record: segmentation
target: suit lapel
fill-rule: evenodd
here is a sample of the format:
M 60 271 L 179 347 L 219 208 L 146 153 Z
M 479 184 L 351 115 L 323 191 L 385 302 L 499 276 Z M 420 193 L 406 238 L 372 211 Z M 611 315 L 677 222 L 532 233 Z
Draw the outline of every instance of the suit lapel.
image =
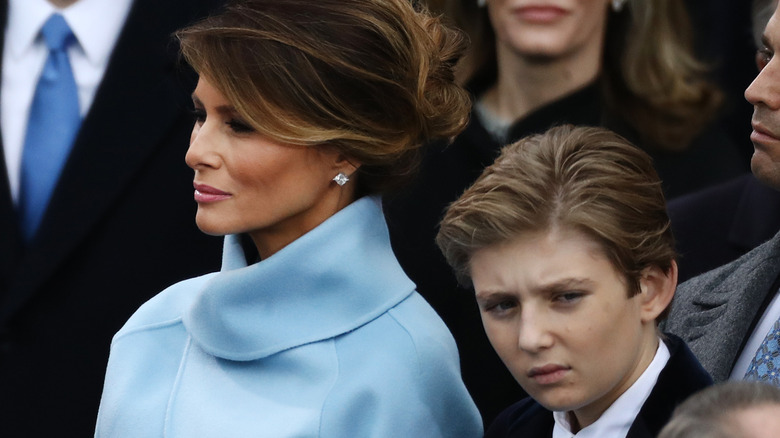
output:
M 163 26 L 153 21 L 170 14 L 163 9 L 171 6 L 169 2 L 158 2 L 154 0 L 135 0 L 92 106 L 83 124 L 36 238 L 26 250 L 10 290 L 0 308 L 0 321 L 15 311 L 44 283 L 78 246 L 118 199 L 123 189 L 128 186 L 150 156 L 159 147 L 171 125 L 181 114 L 180 107 L 186 105 L 187 89 L 182 84 L 175 65 L 175 44 L 159 44 L 167 39 L 170 26 Z M 138 50 L 138 47 L 159 47 L 158 51 Z M 187 148 L 182 144 L 182 161 Z
M 713 290 L 701 293 L 691 301 L 697 310 L 688 315 L 684 325 L 688 343 L 699 359 L 712 372 L 714 380 L 719 381 L 728 379 L 732 367 L 758 315 L 768 294 L 773 293 L 772 287 L 780 272 L 780 233 L 773 239 L 744 256 L 736 266 Z
M 677 405 L 694 393 L 712 384 L 712 380 L 680 338 L 673 335 L 667 335 L 666 343 L 670 352 L 669 360 L 660 374 L 649 396 L 641 408 L 628 433 L 626 438 L 654 438 L 668 421 Z

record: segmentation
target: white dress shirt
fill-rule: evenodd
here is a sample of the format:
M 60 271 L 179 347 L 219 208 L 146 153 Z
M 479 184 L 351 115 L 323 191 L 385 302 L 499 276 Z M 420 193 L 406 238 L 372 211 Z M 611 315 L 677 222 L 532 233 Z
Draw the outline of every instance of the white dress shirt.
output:
M 592 424 L 582 429 L 577 433 L 572 433 L 566 410 L 552 412 L 555 422 L 552 438 L 599 438 L 608 437 L 613 438 L 626 437 L 630 428 L 645 402 L 650 395 L 662 371 L 670 358 L 670 352 L 664 342 L 659 339 L 659 345 L 653 359 L 648 367 L 631 387 L 627 390 Z
M 46 0 L 9 0 L 8 24 L 5 30 L 0 98 L 0 127 L 2 131 L 2 142 L 13 201 L 18 202 L 21 160 L 28 117 L 35 89 L 48 54 L 40 29 L 52 14 L 58 12 L 62 14 L 75 35 L 77 43 L 70 46 L 68 52 L 78 90 L 80 110 L 82 117 L 88 112 L 108 64 L 111 54 L 132 4 L 132 0 L 79 0 L 65 9 L 58 9 Z
M 773 328 L 775 323 L 780 317 L 780 291 L 778 291 L 762 316 L 755 328 L 738 358 L 731 372 L 730 379 L 735 380 L 742 380 L 744 377 L 758 349 L 765 338 Z

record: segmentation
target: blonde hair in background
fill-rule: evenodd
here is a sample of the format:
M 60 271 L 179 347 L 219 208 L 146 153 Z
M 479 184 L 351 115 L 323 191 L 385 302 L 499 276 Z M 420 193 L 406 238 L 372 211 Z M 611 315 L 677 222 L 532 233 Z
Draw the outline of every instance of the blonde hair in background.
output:
M 681 150 L 688 147 L 693 138 L 716 116 L 724 96 L 709 78 L 709 67 L 694 56 L 692 44 L 692 28 L 684 3 L 679 0 L 627 0 L 620 12 L 609 8 L 609 13 L 602 70 L 602 87 L 606 106 L 637 131 L 647 145 L 668 150 Z M 486 10 L 478 8 L 475 1 L 461 0 L 428 0 L 431 9 L 442 13 L 469 35 L 472 43 L 466 56 L 459 66 L 458 78 L 462 83 L 496 69 L 495 38 Z
M 333 147 L 361 165 L 357 173 L 357 196 L 389 191 L 403 184 L 418 166 L 420 146 L 434 139 L 454 137 L 466 126 L 470 107 L 469 97 L 454 81 L 454 66 L 464 49 L 464 38 L 460 33 L 443 25 L 424 10 L 415 10 L 408 0 L 289 0 L 282 2 L 271 0 L 246 0 L 229 2 L 224 12 L 177 32 L 183 55 L 198 73 L 208 78 L 254 129 L 277 141 L 293 145 Z
M 584 233 L 600 244 L 606 256 L 627 280 L 631 296 L 638 291 L 641 272 L 646 267 L 657 266 L 668 272 L 676 256 L 661 183 L 647 154 L 613 132 L 600 128 L 573 127 L 568 125 L 554 128 L 543 134 L 530 136 L 503 148 L 498 158 L 461 197 L 449 206 L 441 223 L 436 242 L 461 283 L 470 284 L 469 266 L 472 255 L 480 249 L 511 240 L 524 233 L 549 231 L 556 227 L 576 230 Z

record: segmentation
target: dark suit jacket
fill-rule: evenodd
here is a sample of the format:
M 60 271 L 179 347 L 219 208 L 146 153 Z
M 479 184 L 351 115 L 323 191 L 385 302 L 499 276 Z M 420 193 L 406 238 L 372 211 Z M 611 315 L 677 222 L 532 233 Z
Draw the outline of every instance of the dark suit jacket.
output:
M 191 71 L 181 67 L 171 33 L 213 8 L 218 0 L 135 0 L 90 111 L 84 121 L 36 239 L 25 249 L 21 242 L 4 163 L 0 152 L 0 363 L 0 436 L 92 436 L 111 338 L 138 306 L 168 285 L 181 279 L 218 268 L 221 239 L 204 236 L 194 225 L 193 175 L 183 162 L 193 121 L 187 112 L 195 78 Z M 0 22 L 6 24 L 8 3 L 0 1 Z
M 756 248 L 733 262 L 687 281 L 678 287 L 669 317 L 665 323 L 665 330 L 675 334 L 685 340 L 702 364 L 717 382 L 727 380 L 736 361 L 755 325 L 780 286 L 778 279 L 780 275 L 780 232 L 769 241 Z
M 681 256 L 679 260 L 679 278 L 680 282 L 735 260 L 749 251 L 770 239 L 780 230 L 780 192 L 762 184 L 751 173 L 716 186 L 671 200 L 667 205 L 678 250 Z
M 671 357 L 662 371 L 649 397 L 644 404 L 627 434 L 627 438 L 654 438 L 668 421 L 674 409 L 689 396 L 712 383 L 712 379 L 697 361 L 693 354 L 678 337 L 670 335 L 666 341 L 671 353 Z M 553 413 L 543 407 L 531 398 L 527 398 L 506 409 L 488 430 L 484 438 L 551 438 L 554 424 Z

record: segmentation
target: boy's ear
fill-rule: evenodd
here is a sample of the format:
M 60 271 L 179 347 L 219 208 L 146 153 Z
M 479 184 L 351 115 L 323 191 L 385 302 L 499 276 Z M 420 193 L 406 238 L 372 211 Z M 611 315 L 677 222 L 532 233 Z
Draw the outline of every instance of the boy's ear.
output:
M 641 300 L 641 313 L 643 322 L 654 322 L 659 315 L 670 305 L 676 289 L 678 276 L 678 267 L 675 261 L 672 261 L 670 269 L 666 272 L 656 265 L 643 269 L 640 279 L 640 294 L 636 297 Z

